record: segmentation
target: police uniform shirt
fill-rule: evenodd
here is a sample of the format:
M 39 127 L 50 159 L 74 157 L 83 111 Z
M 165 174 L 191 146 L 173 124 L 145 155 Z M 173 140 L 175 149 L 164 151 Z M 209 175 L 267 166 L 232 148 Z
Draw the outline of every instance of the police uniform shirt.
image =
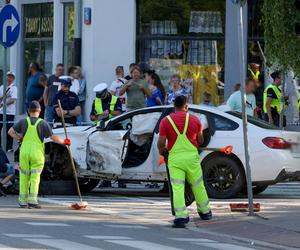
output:
M 269 97 L 273 99 L 278 99 L 278 98 L 275 92 L 272 88 L 269 88 L 267 91 L 267 97 Z M 279 87 L 278 89 L 278 87 L 274 85 L 278 90 L 280 93 L 281 91 Z
M 111 95 L 105 99 L 102 99 L 102 107 L 103 111 L 108 110 L 110 110 L 110 105 L 112 97 Z M 118 99 L 120 98 L 118 98 L 114 108 L 114 111 L 118 111 L 122 112 L 122 104 L 120 100 Z M 97 113 L 95 107 L 95 101 L 94 99 L 92 106 L 91 112 L 90 115 L 95 116 L 93 115 L 97 115 Z
M 59 91 L 55 96 L 53 103 L 55 108 L 58 108 L 58 100 L 60 100 L 61 104 L 63 110 L 68 111 L 74 110 L 76 107 L 80 105 L 79 103 L 79 99 L 77 95 L 74 92 L 70 91 L 67 94 L 62 91 Z M 77 119 L 74 115 L 74 117 L 65 118 L 65 122 L 68 123 L 72 124 L 76 124 L 77 120 Z M 57 122 L 61 122 L 61 118 L 56 115 L 55 120 Z
M 267 91 L 267 97 L 274 99 L 278 99 L 278 98 L 275 92 L 272 88 L 269 88 Z M 277 109 L 275 108 L 271 108 L 272 115 L 273 115 L 275 114 L 273 113 L 278 114 Z M 278 90 L 280 93 L 281 91 L 279 87 L 278 89 L 278 87 L 274 85 Z

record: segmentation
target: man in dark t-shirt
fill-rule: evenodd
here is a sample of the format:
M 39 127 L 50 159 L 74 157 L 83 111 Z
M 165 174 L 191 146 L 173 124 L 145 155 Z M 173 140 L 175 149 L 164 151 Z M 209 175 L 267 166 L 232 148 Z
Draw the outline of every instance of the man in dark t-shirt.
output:
M 64 65 L 60 63 L 56 65 L 55 74 L 51 75 L 48 79 L 47 87 L 45 88 L 44 95 L 44 101 L 46 108 L 45 113 L 45 117 L 47 122 L 53 122 L 55 112 L 53 106 L 53 102 L 56 94 L 61 84 L 61 82 L 58 78 L 64 74 Z

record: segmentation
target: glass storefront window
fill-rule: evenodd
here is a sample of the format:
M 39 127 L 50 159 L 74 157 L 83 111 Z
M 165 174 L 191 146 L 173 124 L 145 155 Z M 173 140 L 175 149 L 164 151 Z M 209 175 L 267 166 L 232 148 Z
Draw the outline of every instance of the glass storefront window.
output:
M 263 17 L 262 8 L 264 1 L 262 0 L 248 0 L 248 56 L 247 54 L 248 62 L 248 68 L 251 68 L 255 62 L 255 64 L 259 64 L 259 70 L 261 73 L 259 80 L 260 84 L 264 85 L 264 73 L 266 65 L 264 65 L 264 61 L 262 53 L 264 52 L 264 40 Z M 248 73 L 247 76 L 250 77 L 252 76 L 251 71 L 248 69 Z
M 139 0 L 138 4 L 139 22 L 139 34 L 181 35 L 185 35 L 193 33 L 196 35 L 202 35 L 202 33 L 206 33 L 223 34 L 225 26 L 225 1 L 221 0 L 162 0 Z
M 64 5 L 64 45 L 63 58 L 63 62 L 65 66 L 66 69 L 73 65 L 74 57 L 73 59 L 74 52 L 73 54 L 74 48 L 73 49 L 74 33 L 74 20 L 75 16 L 74 9 L 74 3 L 68 3 Z
M 28 67 L 31 62 L 37 62 L 40 66 L 43 71 L 48 75 L 52 74 L 53 44 L 53 3 L 42 3 L 40 4 L 27 4 L 23 5 L 23 21 L 24 25 L 23 32 L 23 58 L 24 62 L 23 75 L 23 80 L 20 84 L 21 89 L 25 89 L 28 76 Z M 25 91 L 20 91 L 19 101 L 21 110 L 25 108 L 24 107 Z
M 263 21 L 263 17 L 262 8 L 264 1 L 262 0 L 248 0 L 248 34 L 249 38 L 261 38 L 264 36 Z
M 53 43 L 53 3 L 47 3 L 43 4 L 28 4 L 24 5 L 24 33 L 24 71 L 25 77 L 27 74 L 28 67 L 31 61 L 38 62 L 45 73 L 50 74 L 52 73 L 52 65 Z
M 146 68 L 154 69 L 161 77 L 167 90 L 169 86 L 170 75 L 177 73 L 181 75 L 183 85 L 192 85 L 193 97 L 193 103 L 199 104 L 203 101 L 204 93 L 209 93 L 215 106 L 223 102 L 224 76 L 224 58 L 225 48 L 224 44 L 225 24 L 225 1 L 221 0 L 213 0 L 209 1 L 201 0 L 167 0 L 163 1 L 155 0 L 138 0 L 138 10 L 137 61 Z

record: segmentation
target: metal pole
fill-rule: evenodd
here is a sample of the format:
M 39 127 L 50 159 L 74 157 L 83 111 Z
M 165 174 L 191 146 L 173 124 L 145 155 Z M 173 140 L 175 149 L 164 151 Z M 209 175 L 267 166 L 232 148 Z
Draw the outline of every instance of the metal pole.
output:
M 3 93 L 0 93 L 1 94 L 3 94 L 3 117 L 2 142 L 2 148 L 6 153 L 7 132 L 6 131 L 7 127 L 6 120 L 7 122 L 6 111 L 6 95 L 7 83 L 6 79 L 7 67 L 7 49 L 4 45 L 4 55 L 3 72 Z
M 75 0 L 74 3 L 74 10 L 75 14 L 74 21 L 74 61 L 74 65 L 81 66 L 81 48 L 82 40 L 81 36 L 82 24 L 82 0 Z
M 286 76 L 284 73 L 283 77 L 282 92 L 282 94 L 280 102 L 280 121 L 279 126 L 281 130 L 284 130 L 284 118 L 285 112 L 284 107 L 285 103 L 285 99 L 284 96 L 285 98 L 286 82 Z
M 238 39 L 240 59 L 240 66 L 241 88 L 241 92 L 242 110 L 243 126 L 244 146 L 245 156 L 246 174 L 247 184 L 248 198 L 249 212 L 249 216 L 254 216 L 253 203 L 253 198 L 252 181 L 251 177 L 250 158 L 249 152 L 248 135 L 248 126 L 246 110 L 246 103 L 245 82 L 245 78 L 246 80 L 245 73 L 246 66 L 245 63 L 244 39 L 243 18 L 243 7 L 242 3 L 241 3 L 237 5 L 238 17 L 239 17 L 238 24 Z

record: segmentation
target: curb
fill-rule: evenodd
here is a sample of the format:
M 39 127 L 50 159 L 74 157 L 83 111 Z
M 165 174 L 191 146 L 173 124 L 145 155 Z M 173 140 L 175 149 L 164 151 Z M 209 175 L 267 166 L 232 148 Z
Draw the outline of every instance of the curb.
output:
M 271 249 L 282 250 L 299 250 L 299 248 L 291 247 L 265 242 L 260 240 L 250 239 L 242 237 L 225 234 L 200 228 L 196 226 L 195 220 L 192 220 L 193 224 L 192 228 L 188 228 L 189 230 L 198 232 L 216 237 L 216 236 L 225 238 L 226 239 L 234 240 L 248 245 L 252 247 L 262 247 Z

